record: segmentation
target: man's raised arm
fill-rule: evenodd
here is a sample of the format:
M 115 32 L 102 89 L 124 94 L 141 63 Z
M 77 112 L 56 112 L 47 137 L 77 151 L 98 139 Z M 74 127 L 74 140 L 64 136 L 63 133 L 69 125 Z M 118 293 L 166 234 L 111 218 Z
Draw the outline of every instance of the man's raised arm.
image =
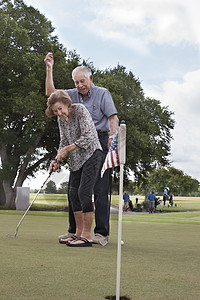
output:
M 52 93 L 56 91 L 53 80 L 53 65 L 54 63 L 53 54 L 49 52 L 46 56 L 44 60 L 44 61 L 46 65 L 46 73 L 45 90 L 46 96 L 50 96 L 51 94 Z

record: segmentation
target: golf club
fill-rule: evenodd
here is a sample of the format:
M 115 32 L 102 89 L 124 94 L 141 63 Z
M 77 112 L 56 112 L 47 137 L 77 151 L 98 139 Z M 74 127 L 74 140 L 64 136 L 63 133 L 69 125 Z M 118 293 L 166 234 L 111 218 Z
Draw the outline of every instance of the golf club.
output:
M 53 171 L 53 166 L 46 180 L 44 182 L 41 187 L 38 191 L 34 198 L 30 204 L 22 217 L 17 226 L 15 234 L 6 234 L 7 237 L 12 238 L 17 238 L 18 229 L 29 210 L 33 203 L 37 197 L 41 190 L 44 186 L 50 177 Z

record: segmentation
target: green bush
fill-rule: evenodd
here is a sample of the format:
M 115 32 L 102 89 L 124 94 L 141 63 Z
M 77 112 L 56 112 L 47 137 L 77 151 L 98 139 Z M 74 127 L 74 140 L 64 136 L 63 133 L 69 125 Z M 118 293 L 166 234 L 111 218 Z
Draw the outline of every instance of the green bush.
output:
M 149 201 L 143 201 L 141 204 L 142 208 L 147 211 L 149 211 Z

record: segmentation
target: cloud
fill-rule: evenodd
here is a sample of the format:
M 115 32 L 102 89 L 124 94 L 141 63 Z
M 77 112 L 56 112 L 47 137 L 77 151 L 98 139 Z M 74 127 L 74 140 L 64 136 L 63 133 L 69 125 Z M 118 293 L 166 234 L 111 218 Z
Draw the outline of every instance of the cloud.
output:
M 184 115 L 186 120 L 191 120 L 191 115 L 193 116 L 192 121 L 197 120 L 198 124 L 200 124 L 199 115 L 200 105 L 199 96 L 200 74 L 200 69 L 184 74 L 181 80 L 173 81 L 168 81 L 164 82 L 161 86 L 148 91 L 148 94 L 151 94 L 151 96 L 155 95 L 160 98 L 165 105 L 169 105 L 172 110 L 176 111 L 177 115 L 180 116 Z
M 91 28 L 96 34 L 109 40 L 112 39 L 122 43 L 127 42 L 134 47 L 138 46 L 136 42 L 140 40 L 138 47 L 143 46 L 144 48 L 147 43 L 152 42 L 159 44 L 165 44 L 176 45 L 183 42 L 190 43 L 200 43 L 200 37 L 199 33 L 200 21 L 199 15 L 200 3 L 198 0 L 185 1 L 179 0 L 150 0 L 106 0 L 101 2 L 100 9 L 97 9 L 99 2 L 98 0 L 93 2 L 96 7 L 94 19 L 90 22 Z
M 49 174 L 48 175 L 48 171 L 44 172 L 45 171 L 38 171 L 35 178 L 26 179 L 23 184 L 23 186 L 27 186 L 31 188 L 29 189 L 39 189 L 44 181 L 46 180 Z M 63 169 L 59 172 L 56 172 L 52 174 L 49 180 L 52 180 L 56 185 L 57 189 L 60 188 L 61 184 L 68 181 L 69 179 L 69 170 L 62 170 L 65 168 L 61 168 Z M 46 188 L 46 184 L 45 187 L 43 188 Z
M 200 69 L 195 71 L 186 73 L 180 81 L 171 81 L 165 82 L 159 87 L 155 87 L 151 90 L 146 91 L 146 95 L 156 99 L 161 100 L 161 104 L 165 106 L 169 106 L 169 109 L 175 113 L 174 117 L 176 122 L 174 131 L 172 132 L 174 140 L 172 142 L 172 160 L 177 168 L 184 170 L 189 175 L 191 174 L 200 181 L 200 172 L 199 174 L 200 164 L 199 156 L 200 150 L 200 141 L 199 136 L 200 120 L 199 116 L 200 106 L 199 86 L 200 82 Z

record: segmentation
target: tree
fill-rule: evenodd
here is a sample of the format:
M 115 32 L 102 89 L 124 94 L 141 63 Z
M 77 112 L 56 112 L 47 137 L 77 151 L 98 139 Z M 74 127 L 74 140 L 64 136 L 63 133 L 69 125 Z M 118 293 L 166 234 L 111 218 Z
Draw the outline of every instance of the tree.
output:
M 56 185 L 54 181 L 50 180 L 47 184 L 45 191 L 47 194 L 56 194 L 57 192 L 57 190 Z
M 127 72 L 125 67 L 118 65 L 117 67 L 103 71 L 96 71 L 94 78 L 96 84 L 107 88 L 111 92 L 118 111 L 119 120 L 125 120 L 127 127 L 127 152 L 126 173 L 127 175 L 129 170 L 132 170 L 137 180 L 144 180 L 144 175 L 158 166 L 165 166 L 169 164 L 168 157 L 170 153 L 170 142 L 172 138 L 171 131 L 174 127 L 173 113 L 166 107 L 162 107 L 159 100 L 149 98 L 145 96 L 139 80 L 135 78 L 132 72 Z
M 59 88 L 73 88 L 74 84 L 71 77 L 71 72 L 76 66 L 81 64 L 81 57 L 74 51 L 67 51 L 53 34 L 54 29 L 49 21 L 35 8 L 25 5 L 22 0 L 7 0 L 2 0 L 0 4 L 0 51 L 0 95 L 1 99 L 0 108 L 0 154 L 1 158 L 0 177 L 0 204 L 4 204 L 8 207 L 15 207 L 15 195 L 17 186 L 21 186 L 26 178 L 34 175 L 38 170 L 47 168 L 50 160 L 55 156 L 59 141 L 58 127 L 56 119 L 50 120 L 45 117 L 45 107 L 46 99 L 44 90 L 45 74 L 45 66 L 43 60 L 47 52 L 53 52 L 55 61 L 54 72 L 54 78 L 55 86 Z M 146 98 L 139 82 L 130 71 L 129 74 L 125 67 L 121 66 L 103 71 L 95 69 L 92 63 L 83 60 L 82 64 L 90 65 L 94 73 L 95 83 L 110 90 L 119 113 L 119 120 L 125 120 L 127 127 L 127 161 L 125 175 L 131 169 L 138 180 L 143 179 L 146 172 L 158 166 L 164 166 L 168 164 L 168 157 L 170 150 L 171 131 L 175 125 L 171 113 L 167 107 L 161 107 L 160 101 L 154 99 Z
M 44 115 L 46 99 L 44 90 L 45 72 L 44 58 L 47 52 L 52 51 L 56 60 L 55 75 L 55 81 L 61 88 L 65 88 L 65 81 L 69 86 L 73 84 L 71 77 L 71 71 L 78 62 L 79 58 L 75 53 L 69 52 L 66 57 L 66 51 L 58 41 L 57 37 L 52 35 L 54 29 L 49 21 L 38 10 L 24 4 L 23 0 L 15 0 L 13 5 L 11 0 L 5 0 L 0 2 L 0 71 L 0 97 L 1 101 L 0 106 L 0 155 L 1 159 L 0 176 L 0 204 L 4 204 L 7 207 L 14 207 L 16 190 L 17 186 L 21 186 L 28 176 L 33 176 L 38 169 L 46 168 L 50 158 L 54 157 L 58 143 L 59 136 L 56 120 L 49 121 Z
M 153 189 L 157 195 L 162 195 L 165 187 L 169 187 L 169 192 L 172 194 L 176 195 L 185 196 L 190 194 L 193 192 L 198 192 L 199 183 L 198 180 L 194 179 L 186 174 L 181 170 L 177 169 L 173 167 L 169 167 L 167 168 L 158 168 L 148 173 L 144 181 L 145 181 L 147 186 L 149 186 L 151 190 Z M 143 186 L 142 184 L 141 189 L 143 188 L 144 190 L 144 184 Z
M 63 182 L 63 184 L 62 182 L 60 187 L 57 191 L 58 194 L 66 194 L 68 189 L 68 182 Z

